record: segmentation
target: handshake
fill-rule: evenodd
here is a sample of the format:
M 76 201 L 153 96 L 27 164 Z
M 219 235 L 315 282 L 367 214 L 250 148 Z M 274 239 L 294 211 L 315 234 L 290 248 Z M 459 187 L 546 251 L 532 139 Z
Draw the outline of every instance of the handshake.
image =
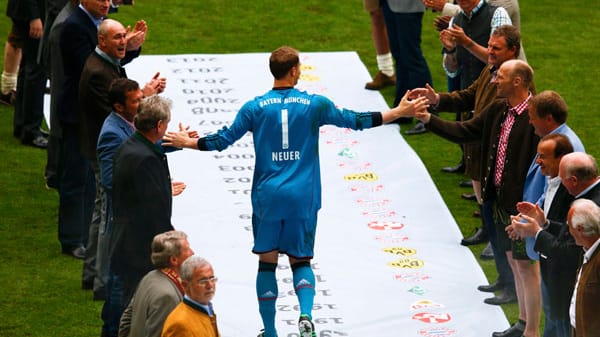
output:
M 428 123 L 431 115 L 427 110 L 430 105 L 437 105 L 439 101 L 439 96 L 428 83 L 425 88 L 417 88 L 407 91 L 400 102 L 395 108 L 391 110 L 394 116 L 392 120 L 402 117 L 415 117 L 424 123 Z M 384 113 L 384 123 L 391 121 L 386 118 Z

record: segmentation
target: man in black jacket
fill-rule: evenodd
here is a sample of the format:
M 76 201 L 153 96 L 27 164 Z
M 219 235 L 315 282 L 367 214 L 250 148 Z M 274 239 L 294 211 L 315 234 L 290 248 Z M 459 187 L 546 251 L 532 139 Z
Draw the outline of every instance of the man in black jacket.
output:
M 43 120 L 43 98 L 46 78 L 43 67 L 37 61 L 38 51 L 43 30 L 43 21 L 45 10 L 45 0 L 9 0 L 7 8 L 7 14 L 12 20 L 12 34 L 14 34 L 17 46 L 22 48 L 22 56 L 18 75 L 13 130 L 13 135 L 21 140 L 22 144 L 44 149 L 47 147 L 47 140 L 41 132 L 40 127 Z
M 174 229 L 171 223 L 172 205 L 172 196 L 171 179 L 167 159 L 162 147 L 156 144 L 165 135 L 171 115 L 171 101 L 154 95 L 143 99 L 134 121 L 136 132 L 121 145 L 114 157 L 113 176 L 113 235 L 110 244 L 111 270 L 122 278 L 124 286 L 123 303 L 128 303 L 137 285 L 144 275 L 153 269 L 151 258 L 151 244 L 155 235 Z

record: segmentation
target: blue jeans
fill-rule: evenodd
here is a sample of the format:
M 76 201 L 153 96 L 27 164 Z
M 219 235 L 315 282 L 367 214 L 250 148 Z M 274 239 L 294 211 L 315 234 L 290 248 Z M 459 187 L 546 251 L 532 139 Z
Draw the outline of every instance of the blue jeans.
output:
M 106 292 L 106 299 L 102 309 L 101 316 L 104 323 L 103 324 L 102 329 L 108 337 L 117 337 L 119 328 L 120 319 L 125 307 L 123 300 L 123 282 L 119 276 L 109 271 L 108 281 L 105 286 Z
M 427 64 L 421 49 L 421 37 L 423 13 L 397 13 L 392 11 L 386 1 L 382 1 L 382 9 L 387 30 L 389 43 L 391 52 L 395 61 L 395 67 L 397 79 L 394 106 L 398 104 L 406 91 L 414 88 L 423 87 L 428 83 L 433 86 L 431 75 Z

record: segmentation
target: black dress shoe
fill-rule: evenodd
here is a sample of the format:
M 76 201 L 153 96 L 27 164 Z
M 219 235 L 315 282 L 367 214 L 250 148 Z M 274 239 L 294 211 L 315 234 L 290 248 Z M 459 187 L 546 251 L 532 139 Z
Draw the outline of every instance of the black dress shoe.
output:
M 37 134 L 37 135 L 31 137 L 27 137 L 22 139 L 22 144 L 42 149 L 46 149 L 48 144 L 48 140 L 41 134 Z
M 477 199 L 476 194 L 474 193 L 471 194 L 467 193 L 463 193 L 462 195 L 461 193 L 461 198 L 468 200 L 469 200 L 473 201 Z
M 501 332 L 493 332 L 492 336 L 495 337 L 520 337 L 523 335 L 524 329 L 524 325 L 520 322 L 513 324 L 512 326 L 505 330 Z
M 77 259 L 84 259 L 86 250 L 85 247 L 81 246 L 73 246 L 75 247 L 64 246 L 62 249 L 62 253 L 73 257 Z
M 503 289 L 504 286 L 497 281 L 495 281 L 495 282 L 489 285 L 481 285 L 477 287 L 478 290 L 482 292 L 488 292 L 492 293 L 499 290 Z
M 82 280 L 82 283 L 81 288 L 84 290 L 92 290 L 93 288 L 93 279 L 91 280 Z
M 505 288 L 500 294 L 493 297 L 484 299 L 484 303 L 492 305 L 498 305 L 512 303 L 516 303 L 517 301 L 517 297 L 514 291 L 510 291 Z
M 494 254 L 490 243 L 488 241 L 488 243 L 480 255 L 480 259 L 485 260 L 493 260 L 494 258 Z
M 425 127 L 423 123 L 419 122 L 415 124 L 415 125 L 412 129 L 405 131 L 405 134 L 408 135 L 413 135 L 425 133 L 428 131 Z
M 469 187 L 473 187 L 473 182 L 470 180 L 466 181 L 461 181 L 459 184 L 460 187 L 465 187 L 465 188 Z
M 451 167 L 443 167 L 441 170 L 446 173 L 464 173 L 465 171 L 465 167 L 464 162 L 461 161 L 458 165 Z
M 461 245 L 466 246 L 478 244 L 483 243 L 488 241 L 487 231 L 482 227 L 480 228 L 476 228 L 476 232 L 471 236 L 467 238 L 463 238 L 461 241 Z

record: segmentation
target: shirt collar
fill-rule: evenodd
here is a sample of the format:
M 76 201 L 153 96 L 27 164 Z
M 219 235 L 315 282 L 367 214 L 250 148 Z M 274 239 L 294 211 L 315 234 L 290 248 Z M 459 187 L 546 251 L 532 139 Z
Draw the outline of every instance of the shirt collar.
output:
M 474 7 L 470 14 L 470 15 L 467 16 L 462 9 L 460 10 L 462 14 L 468 18 L 469 19 L 471 19 L 473 16 L 475 14 L 480 10 L 484 3 L 484 0 L 480 0 L 478 4 Z
M 594 253 L 600 244 L 600 238 L 595 241 L 595 242 L 589 249 L 585 251 L 583 263 L 587 263 L 591 258 Z
M 600 179 L 596 181 L 596 182 L 589 186 L 581 192 L 576 196 L 575 197 L 575 198 L 579 198 L 584 195 L 588 192 L 598 184 L 600 183 Z
M 528 106 L 528 101 L 531 99 L 532 95 L 530 91 L 528 95 L 528 96 L 525 100 L 513 107 L 509 107 L 509 112 L 513 112 L 517 116 L 522 114 L 527 108 Z
M 107 61 L 116 66 L 119 67 L 121 66 L 120 61 L 121 60 L 112 57 L 107 54 L 99 48 L 96 45 L 95 51 L 98 55 Z
M 164 156 L 164 150 L 162 146 L 158 144 L 154 144 L 138 131 L 137 131 L 132 135 L 144 143 L 151 149 L 160 155 Z
M 497 70 L 498 70 L 495 66 L 491 65 L 488 68 L 489 71 L 491 75 L 490 78 L 490 83 L 493 83 L 495 81 L 497 74 Z
M 558 186 L 560 183 L 561 185 L 561 180 L 560 176 L 557 176 L 552 178 L 548 177 L 547 176 L 548 181 L 548 185 L 549 187 Z
M 213 314 L 213 310 L 211 302 L 210 304 L 210 301 L 208 305 L 202 304 L 196 301 L 191 298 L 186 294 L 185 296 L 184 294 L 184 299 L 201 308 L 210 316 L 214 315 Z
M 82 9 L 94 24 L 96 27 L 97 28 L 104 19 L 104 17 L 98 18 L 98 19 L 88 12 L 82 4 L 79 4 L 79 8 Z
M 130 126 L 132 130 L 135 130 L 135 126 L 133 122 L 131 122 L 124 117 L 120 114 L 115 111 L 115 115 L 122 119 L 125 122 Z

